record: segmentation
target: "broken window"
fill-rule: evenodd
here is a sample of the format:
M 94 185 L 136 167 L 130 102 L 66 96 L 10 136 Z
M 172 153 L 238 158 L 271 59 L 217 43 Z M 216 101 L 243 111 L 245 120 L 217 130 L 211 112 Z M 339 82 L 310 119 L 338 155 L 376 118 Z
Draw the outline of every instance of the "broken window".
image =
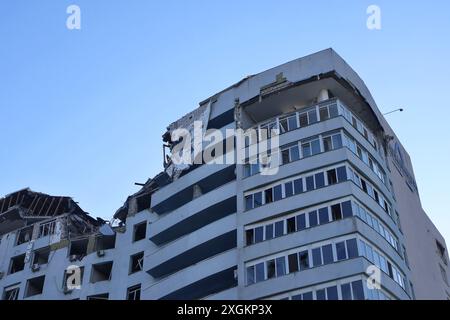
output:
M 101 250 L 105 250 L 114 249 L 115 247 L 116 236 L 115 234 L 111 236 L 104 236 L 106 235 L 99 236 L 96 240 L 96 249 L 97 251 Z
M 135 254 L 130 257 L 130 267 L 129 274 L 132 274 L 137 272 L 142 271 L 143 267 L 144 252 L 140 252 L 140 253 Z
M 10 266 L 9 270 L 9 274 L 12 274 L 23 270 L 25 265 L 25 254 L 24 254 L 11 258 Z
M 71 260 L 75 260 L 86 255 L 87 253 L 88 241 L 87 237 L 86 239 L 76 240 L 71 242 L 69 255 L 71 259 Z M 71 258 L 75 258 L 76 259 L 73 259 Z
M 49 262 L 50 248 L 51 247 L 47 247 L 42 249 L 34 251 L 33 264 L 34 265 L 43 265 L 48 263 Z
M 18 245 L 31 241 L 32 237 L 33 230 L 33 226 L 28 226 L 18 231 L 16 245 Z
M 112 262 L 101 263 L 92 265 L 92 269 L 90 283 L 94 283 L 102 281 L 107 281 L 111 279 L 111 277 L 113 262 L 111 261 Z
M 41 294 L 43 293 L 44 284 L 45 280 L 45 276 L 41 276 L 39 277 L 33 278 L 28 280 L 27 283 L 25 293 L 25 298 Z
M 135 225 L 134 227 L 133 238 L 133 242 L 135 242 L 144 239 L 146 236 L 146 231 L 147 223 L 146 221 Z
M 140 284 L 131 287 L 127 289 L 127 300 L 140 300 L 141 290 L 141 286 Z
M 109 298 L 109 293 L 104 293 L 102 294 L 92 295 L 87 297 L 87 300 L 108 300 Z
M 39 228 L 39 238 L 54 234 L 55 232 L 56 224 L 56 220 L 52 220 L 52 221 L 47 222 L 40 225 Z
M 10 286 L 5 288 L 3 293 L 2 300 L 18 300 L 18 298 L 20 290 L 20 284 L 15 284 L 17 285 Z

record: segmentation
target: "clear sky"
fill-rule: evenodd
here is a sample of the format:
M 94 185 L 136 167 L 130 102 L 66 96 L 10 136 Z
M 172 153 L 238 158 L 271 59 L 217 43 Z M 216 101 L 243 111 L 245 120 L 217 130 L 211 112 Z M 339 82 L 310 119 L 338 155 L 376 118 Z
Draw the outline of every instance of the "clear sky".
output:
M 407 111 L 389 115 L 388 120 L 411 156 L 424 208 L 446 238 L 450 242 L 449 188 L 450 172 L 445 166 L 450 163 L 449 138 L 450 109 L 447 94 L 450 88 L 450 1 L 359 0 L 345 1 L 320 0 L 309 1 L 228 1 L 72 0 L 42 0 L 38 1 L 0 0 L 0 197 L 24 187 L 51 194 L 72 196 L 82 208 L 95 216 L 110 218 L 127 197 L 139 189 L 133 182 L 144 182 L 162 170 L 162 136 L 167 125 L 198 106 L 198 102 L 251 74 L 257 73 L 296 58 L 330 47 L 334 48 L 359 74 L 365 81 L 383 112 L 402 105 Z M 382 30 L 368 30 L 366 9 L 371 3 L 381 7 Z M 81 8 L 81 30 L 66 29 L 67 8 L 72 3 Z

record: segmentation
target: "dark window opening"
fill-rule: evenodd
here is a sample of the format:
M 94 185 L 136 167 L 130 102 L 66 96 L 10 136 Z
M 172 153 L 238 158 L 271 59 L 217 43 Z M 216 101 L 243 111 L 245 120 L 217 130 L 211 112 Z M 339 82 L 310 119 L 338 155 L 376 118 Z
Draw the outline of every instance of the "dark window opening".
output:
M 11 286 L 4 289 L 2 300 L 18 300 L 20 289 L 19 285 L 14 285 L 16 286 Z
M 264 281 L 265 280 L 264 273 L 264 263 L 260 263 L 255 266 L 256 280 L 256 282 Z
M 285 183 L 285 196 L 288 197 L 293 195 L 293 187 L 292 182 L 287 182 L 289 183 Z
M 33 263 L 33 265 L 43 265 L 48 263 L 49 262 L 50 248 L 51 247 L 46 247 L 48 248 L 41 249 L 34 252 Z
M 332 218 L 333 221 L 340 220 L 342 219 L 342 215 L 341 208 L 340 204 L 336 204 L 336 205 L 331 206 Z
M 31 241 L 33 230 L 33 226 L 28 226 L 18 231 L 16 245 L 18 245 Z
M 270 279 L 275 277 L 275 260 L 270 260 L 266 262 L 267 272 L 267 278 Z
M 101 250 L 105 250 L 114 249 L 115 247 L 116 235 L 110 236 L 106 236 L 105 235 L 98 237 L 96 240 L 96 249 L 97 251 Z
M 333 287 L 329 287 L 325 290 L 327 290 L 327 300 L 338 300 L 338 295 L 337 286 L 331 286 Z
M 330 170 L 328 170 L 327 173 L 328 185 L 332 185 L 337 183 L 337 179 L 336 170 L 334 169 Z
M 13 274 L 17 272 L 24 270 L 25 262 L 25 254 L 24 254 L 11 258 L 9 273 L 9 274 Z
M 133 242 L 136 242 L 145 239 L 146 237 L 147 222 L 145 220 L 144 222 L 137 224 L 134 227 L 133 238 Z
M 45 280 L 45 276 L 42 276 L 31 279 L 30 278 L 27 282 L 25 294 L 25 298 L 41 294 L 43 293 L 44 284 Z
M 253 206 L 254 208 L 258 207 L 262 205 L 262 192 L 258 192 L 253 195 L 254 204 Z
M 254 236 L 254 230 L 252 229 L 248 229 L 250 230 L 246 230 L 246 244 L 249 245 L 253 244 L 254 242 L 253 238 Z
M 320 301 L 326 300 L 326 293 L 325 289 L 321 289 L 316 291 L 316 299 Z
M 102 281 L 107 281 L 111 279 L 112 270 L 113 262 L 111 261 L 112 262 L 101 263 L 92 265 L 92 269 L 90 283 L 94 283 Z
M 265 190 L 265 203 L 267 204 L 273 202 L 273 192 L 272 188 Z
M 141 286 L 140 284 L 131 287 L 127 289 L 127 300 L 140 300 L 141 290 Z
M 296 217 L 292 217 L 287 220 L 287 233 L 292 233 L 296 231 L 295 218 Z
M 88 239 L 83 239 L 81 240 L 76 240 L 71 242 L 69 255 L 72 256 L 76 256 L 81 257 L 87 255 Z
M 143 270 L 143 266 L 144 252 L 140 252 L 140 253 L 135 254 L 130 257 L 130 267 L 129 274 L 133 274 L 135 273 Z
M 303 251 L 299 253 L 299 260 L 300 270 L 305 270 L 309 268 L 309 255 L 308 251 Z
M 260 227 L 255 228 L 255 243 L 258 243 L 263 241 L 264 240 L 263 235 L 264 228 L 262 226 Z
M 289 272 L 295 272 L 299 270 L 298 263 L 298 255 L 296 254 L 292 254 L 288 256 Z
M 108 300 L 109 298 L 109 293 L 104 293 L 102 294 L 92 295 L 87 297 L 87 300 Z

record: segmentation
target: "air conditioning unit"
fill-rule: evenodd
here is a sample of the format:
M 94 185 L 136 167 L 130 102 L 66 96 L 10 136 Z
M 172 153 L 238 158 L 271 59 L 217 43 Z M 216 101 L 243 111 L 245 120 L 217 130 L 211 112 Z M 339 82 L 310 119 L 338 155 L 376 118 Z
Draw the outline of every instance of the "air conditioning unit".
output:
M 105 255 L 105 251 L 103 250 L 98 250 L 97 252 L 97 256 L 100 257 L 106 256 Z
M 77 260 L 78 260 L 78 255 L 70 255 L 69 259 L 72 263 L 73 262 Z
M 32 271 L 35 272 L 36 272 L 40 270 L 40 265 L 38 264 L 33 264 L 31 267 Z

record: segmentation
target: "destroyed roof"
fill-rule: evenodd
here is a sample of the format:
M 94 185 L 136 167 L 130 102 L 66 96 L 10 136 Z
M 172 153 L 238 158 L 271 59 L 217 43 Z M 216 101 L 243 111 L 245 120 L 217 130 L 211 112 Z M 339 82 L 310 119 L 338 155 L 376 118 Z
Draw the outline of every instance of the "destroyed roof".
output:
M 150 207 L 151 201 L 151 195 L 157 190 L 170 182 L 169 177 L 165 172 L 161 172 L 154 177 L 147 180 L 147 181 L 138 192 L 128 197 L 123 206 L 117 210 L 114 215 L 114 219 L 119 219 L 124 222 L 129 213 L 136 213 Z
M 33 191 L 28 188 L 26 188 L 7 195 L 0 199 L 0 234 L 4 234 L 40 220 L 48 219 L 66 214 L 75 214 L 81 216 L 85 219 L 89 220 L 92 224 L 96 225 L 100 223 L 85 212 L 74 202 L 72 198 L 64 196 L 53 196 Z

